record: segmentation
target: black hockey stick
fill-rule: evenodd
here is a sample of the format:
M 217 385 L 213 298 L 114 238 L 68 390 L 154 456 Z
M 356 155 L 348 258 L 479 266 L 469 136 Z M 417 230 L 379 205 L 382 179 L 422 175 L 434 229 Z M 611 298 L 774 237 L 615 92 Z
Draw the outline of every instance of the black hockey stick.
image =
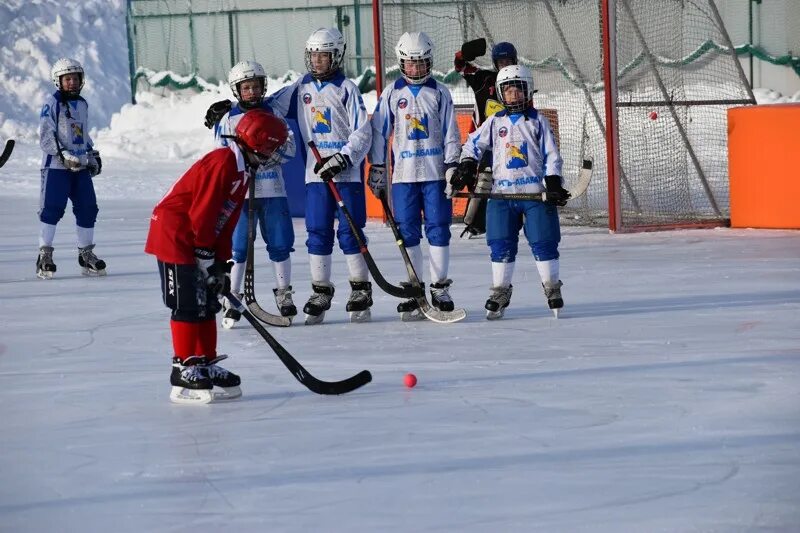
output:
M 359 246 L 360 252 L 364 257 L 371 275 L 381 289 L 388 294 L 400 298 L 415 298 L 425 292 L 418 287 L 409 286 L 401 287 L 393 285 L 387 281 L 378 268 L 367 247 L 365 240 L 360 231 L 356 226 L 349 211 L 345 205 L 337 188 L 333 180 L 328 180 L 327 184 L 337 204 L 344 215 L 356 239 Z M 313 140 L 307 143 L 319 163 L 321 160 L 321 156 Z
M 4 148 L 0 157 L 0 168 L 4 165 L 10 157 L 15 145 L 15 141 L 12 139 L 7 140 Z
M 425 295 L 424 288 L 413 266 L 404 243 L 403 238 L 397 226 L 386 197 L 386 191 L 383 190 L 379 198 L 383 207 L 386 217 L 401 253 L 408 275 L 410 283 L 420 291 L 420 295 L 414 297 L 422 313 L 429 319 L 434 322 L 441 323 L 451 323 L 460 321 L 466 317 L 466 310 L 459 308 L 452 311 L 443 311 L 433 307 L 429 303 Z
M 452 197 L 463 198 L 479 198 L 494 199 L 517 200 L 523 200 L 546 201 L 547 197 L 547 192 L 537 193 L 489 193 L 467 192 L 455 192 Z M 592 176 L 593 166 L 593 158 L 587 157 L 583 162 L 582 167 L 579 173 L 578 181 L 573 189 L 569 190 L 570 200 L 580 197 L 587 191 Z
M 280 327 L 289 327 L 291 324 L 291 318 L 273 314 L 264 310 L 258 303 L 255 296 L 254 285 L 254 242 L 256 238 L 255 185 L 255 176 L 249 180 L 248 223 L 248 244 L 244 283 L 244 295 L 247 306 L 249 310 L 256 318 L 269 325 Z
M 341 381 L 330 382 L 320 380 L 309 373 L 266 329 L 259 321 L 242 303 L 234 294 L 229 291 L 222 295 L 241 313 L 273 350 L 281 361 L 299 382 L 315 393 L 325 395 L 338 395 L 347 393 L 357 389 L 372 381 L 372 375 L 368 370 L 364 370 L 353 376 Z

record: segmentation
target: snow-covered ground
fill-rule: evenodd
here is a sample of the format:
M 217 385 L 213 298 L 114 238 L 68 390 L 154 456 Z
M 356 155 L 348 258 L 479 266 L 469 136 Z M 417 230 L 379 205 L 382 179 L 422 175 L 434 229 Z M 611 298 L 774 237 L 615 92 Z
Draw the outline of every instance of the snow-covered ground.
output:
M 723 229 L 616 235 L 597 229 L 565 228 L 561 251 L 566 308 L 560 321 L 550 317 L 528 249 L 522 245 L 507 319 L 487 323 L 482 311 L 490 280 L 488 253 L 483 240 L 452 241 L 453 296 L 470 316 L 460 324 L 400 323 L 394 310 L 397 301 L 376 289 L 372 324 L 347 324 L 343 308 L 348 292 L 342 255 L 334 253 L 334 279 L 338 291 L 326 325 L 270 330 L 317 377 L 335 381 L 369 368 L 375 382 L 345 397 L 317 397 L 294 380 L 259 336 L 245 324 L 220 333 L 220 351 L 232 355 L 225 365 L 243 376 L 244 397 L 231 404 L 189 408 L 168 403 L 170 344 L 168 312 L 161 304 L 154 259 L 142 253 L 151 207 L 173 181 L 212 144 L 201 120 L 208 104 L 230 94 L 225 86 L 196 95 L 139 94 L 136 107 L 129 104 L 122 0 L 7 0 L 0 8 L 0 138 L 17 137 L 17 149 L 0 172 L 0 284 L 4 304 L 0 308 L 0 532 L 79 531 L 194 531 L 205 528 L 239 531 L 800 531 L 800 236 L 797 232 Z M 78 275 L 72 213 L 60 223 L 55 243 L 58 274 L 51 282 L 34 276 L 38 229 L 39 153 L 35 132 L 40 101 L 51 89 L 48 66 L 63 54 L 80 58 L 87 67 L 86 97 L 97 129 L 92 133 L 103 155 L 104 171 L 95 180 L 101 210 L 97 230 L 97 253 L 109 262 L 109 277 L 89 280 Z M 367 226 L 371 252 L 389 280 L 401 280 L 405 272 L 389 230 L 375 221 Z M 302 306 L 310 292 L 304 227 L 297 219 L 294 264 L 295 301 Z M 271 273 L 263 260 L 257 263 L 257 292 L 263 305 L 271 309 Z M 773 91 L 756 90 L 761 103 L 786 101 Z M 416 373 L 420 385 L 409 391 L 401 382 L 406 372 Z M 284 83 L 270 79 L 270 92 Z

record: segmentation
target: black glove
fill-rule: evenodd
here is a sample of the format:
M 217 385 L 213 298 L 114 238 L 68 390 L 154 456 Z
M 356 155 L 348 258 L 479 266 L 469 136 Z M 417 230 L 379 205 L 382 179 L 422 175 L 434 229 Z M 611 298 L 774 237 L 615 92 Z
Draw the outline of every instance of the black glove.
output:
M 465 61 L 472 61 L 481 56 L 485 55 L 487 46 L 486 39 L 480 38 L 463 43 L 461 49 L 461 58 Z
M 476 183 L 477 177 L 478 162 L 474 159 L 469 158 L 461 161 L 451 179 L 450 183 L 453 191 L 456 192 L 461 190 L 466 186 L 469 190 L 473 189 Z
M 561 176 L 555 175 L 550 175 L 545 177 L 546 197 L 545 203 L 549 205 L 564 206 L 567 204 L 567 200 L 571 197 L 570 193 L 562 187 L 561 183 L 562 179 Z
M 204 124 L 207 128 L 212 129 L 216 123 L 218 123 L 221 119 L 232 107 L 232 102 L 228 99 L 216 102 L 209 107 L 206 113 Z
M 95 150 L 90 150 L 88 153 L 88 161 L 87 168 L 89 171 L 91 177 L 95 177 L 95 176 L 100 174 L 102 170 L 102 161 L 100 157 L 99 151 Z
M 214 251 L 208 248 L 195 248 L 194 253 L 197 266 L 204 279 L 207 290 L 216 295 L 224 294 L 230 291 L 230 279 L 229 275 L 230 269 L 227 262 L 216 261 Z
M 321 158 L 315 165 L 314 172 L 318 174 L 321 179 L 326 182 L 331 180 L 340 173 L 351 166 L 353 166 L 348 156 L 340 153 L 336 153 L 331 156 Z

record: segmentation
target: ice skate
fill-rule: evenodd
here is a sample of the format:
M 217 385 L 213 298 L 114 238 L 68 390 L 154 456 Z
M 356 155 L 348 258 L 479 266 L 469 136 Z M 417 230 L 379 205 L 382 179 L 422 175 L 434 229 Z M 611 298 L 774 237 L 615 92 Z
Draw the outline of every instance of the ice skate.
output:
M 95 244 L 91 244 L 87 246 L 79 249 L 79 253 L 78 260 L 79 264 L 82 268 L 82 274 L 86 276 L 106 276 L 106 263 L 95 255 L 93 251 Z
M 174 403 L 190 405 L 197 405 L 211 403 L 214 399 L 212 389 L 213 385 L 204 366 L 205 361 L 204 357 L 192 356 L 183 361 L 174 357 L 170 379 L 172 387 L 169 399 Z
M 218 365 L 219 362 L 227 358 L 227 355 L 219 355 L 203 366 L 203 368 L 211 382 L 213 386 L 212 396 L 214 401 L 223 400 L 229 400 L 239 398 L 242 394 L 240 386 L 241 380 L 239 376 Z
M 449 288 L 452 282 L 449 278 L 442 281 L 430 284 L 431 304 L 436 308 L 442 311 L 449 312 L 454 310 L 454 303 L 449 294 Z
M 408 322 L 424 320 L 426 319 L 425 315 L 422 312 L 416 299 L 412 298 L 404 301 L 397 305 L 397 311 L 400 315 L 401 321 Z M 402 287 L 407 288 L 411 286 L 411 282 L 399 282 Z
M 326 311 L 330 309 L 331 303 L 335 290 L 333 285 L 328 282 L 322 282 L 318 283 L 312 283 L 312 288 L 314 292 L 310 297 L 303 310 L 305 315 L 305 325 L 314 325 L 322 323 L 324 319 Z
M 230 329 L 241 319 L 241 312 L 233 306 L 227 298 L 223 298 L 223 317 L 221 323 L 223 328 Z M 237 298 L 242 302 L 243 294 L 239 293 L 234 293 Z
M 371 282 L 367 281 L 350 281 L 351 289 L 351 293 L 346 305 L 346 310 L 350 313 L 350 322 L 368 322 L 371 318 L 371 313 L 370 308 L 373 304 L 372 295 L 372 289 Z
M 37 270 L 37 276 L 42 279 L 52 279 L 53 276 L 57 269 L 56 265 L 53 261 L 53 256 L 54 248 L 51 246 L 42 246 L 40 249 L 36 264 Z
M 291 285 L 283 289 L 274 288 L 273 291 L 277 307 L 281 316 L 286 317 L 293 317 L 297 315 L 297 309 L 292 298 L 293 291 Z
M 497 320 L 503 317 L 504 313 L 510 302 L 513 286 L 507 287 L 492 287 L 490 295 L 485 304 L 485 309 L 487 310 L 486 317 L 489 320 Z
M 542 284 L 545 296 L 547 297 L 549 308 L 553 311 L 555 318 L 559 318 L 560 311 L 564 304 L 562 297 L 561 290 L 563 284 L 560 280 L 553 282 L 546 282 Z

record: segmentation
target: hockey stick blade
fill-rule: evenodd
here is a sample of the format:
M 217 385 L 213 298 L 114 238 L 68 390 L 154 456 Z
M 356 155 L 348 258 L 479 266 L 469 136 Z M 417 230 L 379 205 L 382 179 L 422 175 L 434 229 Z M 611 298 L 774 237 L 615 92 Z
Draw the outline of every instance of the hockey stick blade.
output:
M 380 200 L 389 224 L 401 253 L 409 278 L 411 285 L 418 288 L 422 294 L 414 297 L 422 313 L 430 320 L 437 323 L 453 323 L 462 320 L 467 317 L 466 310 L 459 308 L 452 311 L 443 311 L 433 307 L 428 302 L 421 282 L 418 277 L 409 257 L 401 235 L 397 226 L 384 192 L 380 196 Z
M 339 208 L 343 213 L 354 236 L 359 246 L 360 253 L 362 254 L 367 264 L 369 271 L 376 283 L 383 291 L 392 296 L 400 298 L 414 298 L 425 292 L 416 287 L 411 286 L 403 287 L 393 285 L 385 279 L 369 251 L 366 243 L 359 230 L 356 226 L 349 211 L 344 203 L 338 190 L 333 180 L 328 180 L 327 184 Z M 307 143 L 318 163 L 321 161 L 321 156 L 313 140 Z
M 371 382 L 372 376 L 368 370 L 364 370 L 353 376 L 341 381 L 330 382 L 320 380 L 309 373 L 265 328 L 242 303 L 239 299 L 229 292 L 223 294 L 231 303 L 246 319 L 274 351 L 281 361 L 300 383 L 315 393 L 323 395 L 339 395 L 351 392 Z
M 452 197 L 461 198 L 503 199 L 508 200 L 524 200 L 545 201 L 548 193 L 495 193 L 455 192 Z M 593 170 L 593 159 L 587 156 L 583 163 L 578 175 L 578 180 L 575 186 L 569 190 L 570 196 L 569 200 L 573 200 L 585 194 L 591 181 Z
M 2 154 L 0 154 L 0 168 L 4 165 L 10 157 L 15 145 L 15 141 L 12 139 L 7 140 L 4 148 Z

